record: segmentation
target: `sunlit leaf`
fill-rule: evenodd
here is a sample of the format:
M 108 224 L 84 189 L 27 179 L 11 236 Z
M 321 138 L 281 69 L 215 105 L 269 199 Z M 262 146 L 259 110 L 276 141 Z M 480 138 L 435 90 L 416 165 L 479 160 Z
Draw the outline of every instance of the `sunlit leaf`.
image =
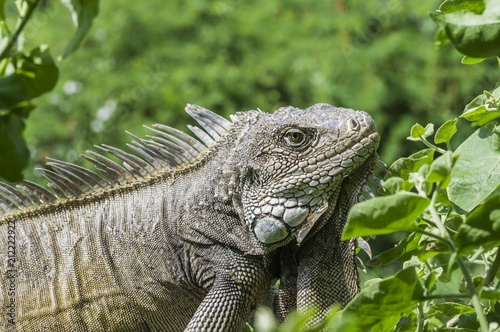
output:
M 359 319 L 358 324 L 359 331 L 365 331 L 379 324 L 390 321 L 393 326 L 386 326 L 385 331 L 389 331 L 394 329 L 394 325 L 399 321 L 400 314 L 408 310 L 413 309 L 416 304 L 423 299 L 423 290 L 414 267 L 411 267 L 398 272 L 395 276 L 381 280 L 380 282 L 373 284 L 362 290 L 360 294 L 345 307 L 344 312 Z
M 462 58 L 461 63 L 463 64 L 470 65 L 479 63 L 487 59 L 485 58 L 479 58 L 471 57 L 466 55 Z
M 426 208 L 430 202 L 428 198 L 407 192 L 401 192 L 394 195 L 382 197 L 377 197 L 373 199 L 356 204 L 351 209 L 348 215 L 348 220 L 342 236 L 344 240 L 349 238 L 379 234 L 385 234 L 397 231 L 413 231 L 417 228 L 416 219 Z
M 418 172 L 420 168 L 424 165 L 429 165 L 432 163 L 435 150 L 433 149 L 425 149 L 420 151 L 405 158 L 401 158 L 397 160 L 389 167 L 389 171 L 384 180 L 387 180 L 392 177 L 397 176 L 404 180 L 403 187 L 404 190 L 411 190 L 415 184 L 409 182 L 409 177 L 410 173 Z
M 493 289 L 483 288 L 481 291 L 480 296 L 482 299 L 495 300 L 500 300 L 500 289 Z
M 440 12 L 445 13 L 449 13 L 463 11 L 468 11 L 472 12 L 476 14 L 483 14 L 485 7 L 484 0 L 446 0 L 441 4 L 439 8 Z
M 425 128 L 420 125 L 418 123 L 413 126 L 412 127 L 410 131 L 410 136 L 406 139 L 417 141 L 415 140 L 419 140 L 422 138 L 426 138 L 430 136 L 434 133 L 434 125 L 431 123 L 427 124 Z
M 455 119 L 446 121 L 436 132 L 434 140 L 436 144 L 443 143 L 449 143 L 450 140 L 457 131 L 456 124 L 458 120 L 456 117 Z
M 469 212 L 484 200 L 500 185 L 500 136 L 497 128 L 494 123 L 489 123 L 472 134 L 467 140 L 463 142 L 455 152 L 459 157 L 452 171 L 451 176 L 450 183 L 447 190 L 450 201 L 463 211 Z
M 472 12 L 459 11 L 446 13 L 442 12 L 431 13 L 432 19 L 439 25 L 444 28 L 447 35 L 457 50 L 468 56 L 476 58 L 483 58 L 500 55 L 500 20 L 497 14 L 495 6 L 499 6 L 493 1 L 489 1 L 481 16 Z
M 427 175 L 427 181 L 434 183 L 439 182 L 441 188 L 445 188 L 448 186 L 450 179 L 450 175 L 453 167 L 457 159 L 457 156 L 453 156 L 452 152 L 448 151 L 446 153 L 439 157 L 431 164 L 429 172 Z

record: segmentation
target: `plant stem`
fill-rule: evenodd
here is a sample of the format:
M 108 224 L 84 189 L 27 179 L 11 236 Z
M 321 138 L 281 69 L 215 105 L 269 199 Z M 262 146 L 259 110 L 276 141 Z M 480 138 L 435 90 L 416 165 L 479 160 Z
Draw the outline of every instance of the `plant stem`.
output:
M 475 288 L 470 272 L 466 263 L 465 263 L 462 254 L 457 259 L 457 261 L 466 281 L 467 286 L 468 290 L 468 296 L 470 296 L 472 305 L 476 312 L 477 318 L 481 328 L 482 332 L 488 332 L 489 328 L 488 323 L 481 304 L 478 293 Z M 431 199 L 431 203 L 428 208 L 434 222 L 442 234 L 442 236 L 452 252 L 457 253 L 457 249 L 448 232 L 435 208 L 435 204 L 439 187 L 439 185 L 434 192 Z
M 16 42 L 20 34 L 24 28 L 31 17 L 34 11 L 37 7 L 40 1 L 41 0 L 36 0 L 32 2 L 28 1 L 26 2 L 28 7 L 28 8 L 25 15 L 21 20 L 16 27 L 14 32 L 9 38 L 9 40 L 7 44 L 1 52 L 0 55 L 0 60 L 4 59 L 7 55 L 10 50 Z
M 468 298 L 471 296 L 468 294 L 463 294 L 457 293 L 459 294 L 434 294 L 428 295 L 424 297 L 427 300 L 442 299 L 451 298 Z
M 454 244 L 447 238 L 430 232 L 422 229 L 416 229 L 415 232 L 423 234 L 436 239 L 444 243 L 451 249 L 451 247 L 454 247 Z
M 440 186 L 438 185 L 435 189 L 432 195 L 431 202 L 428 208 L 428 209 L 431 214 L 433 221 L 437 227 L 440 231 L 442 237 L 446 238 L 450 237 L 440 217 L 435 208 L 435 206 L 439 190 L 440 190 Z M 456 249 L 454 243 L 451 241 L 447 241 L 452 247 L 449 248 L 453 251 Z
M 418 309 L 417 318 L 418 318 L 417 325 L 417 332 L 423 332 L 424 330 L 424 314 L 422 306 L 424 304 L 421 302 L 420 301 L 417 305 L 417 311 Z
M 499 256 L 500 251 L 500 247 L 498 247 L 497 250 L 496 254 L 495 259 L 487 273 L 487 274 L 481 287 L 479 290 L 483 287 L 488 285 L 494 278 L 497 272 L 500 267 L 500 254 Z
M 453 152 L 451 148 L 451 146 L 449 142 L 449 141 L 446 142 L 447 150 Z
M 482 305 L 481 305 L 478 293 L 475 288 L 472 278 L 467 266 L 464 261 L 461 255 L 457 260 L 466 281 L 467 286 L 469 295 L 471 298 L 471 302 L 476 312 L 477 318 L 479 322 L 482 332 L 489 332 L 489 327 L 486 316 L 485 316 Z
M 428 147 L 434 149 L 438 152 L 442 154 L 446 153 L 446 150 L 443 149 L 429 142 L 425 139 L 421 137 L 420 136 L 421 141 Z

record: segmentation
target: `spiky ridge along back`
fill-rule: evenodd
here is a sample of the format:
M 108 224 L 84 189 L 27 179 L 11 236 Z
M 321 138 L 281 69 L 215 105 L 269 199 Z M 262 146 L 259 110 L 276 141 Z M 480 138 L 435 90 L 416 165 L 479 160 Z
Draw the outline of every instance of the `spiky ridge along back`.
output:
M 106 157 L 93 151 L 85 151 L 92 157 L 80 155 L 85 159 L 94 164 L 100 174 L 78 165 L 50 158 L 46 164 L 53 169 L 37 168 L 51 182 L 47 185 L 52 191 L 32 182 L 25 180 L 16 185 L 17 189 L 4 183 L 0 183 L 0 217 L 31 207 L 55 203 L 57 200 L 78 197 L 88 193 L 109 190 L 162 174 L 185 166 L 196 161 L 226 133 L 238 119 L 237 115 L 231 118 L 232 122 L 200 106 L 187 104 L 185 110 L 204 130 L 198 127 L 188 125 L 189 129 L 196 135 L 197 139 L 177 129 L 160 124 L 155 124 L 152 128 L 146 127 L 159 136 L 146 135 L 149 139 L 142 139 L 128 132 L 134 139 L 131 144 L 126 144 L 135 154 L 128 153 L 120 149 L 103 144 L 95 147 L 123 161 L 121 165 Z

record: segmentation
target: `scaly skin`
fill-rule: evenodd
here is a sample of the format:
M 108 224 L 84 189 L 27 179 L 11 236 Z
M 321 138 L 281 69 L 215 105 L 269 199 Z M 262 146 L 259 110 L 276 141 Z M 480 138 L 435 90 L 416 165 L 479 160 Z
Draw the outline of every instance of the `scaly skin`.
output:
M 0 329 L 8 331 L 183 331 L 240 331 L 257 305 L 265 300 L 274 281 L 281 277 L 281 286 L 275 305 L 276 315 L 284 320 L 292 308 L 303 311 L 313 304 L 321 310 L 309 324 L 313 325 L 325 316 L 331 304 L 345 305 L 359 290 L 354 254 L 355 243 L 339 241 L 349 208 L 358 200 L 371 168 L 379 138 L 372 120 L 366 113 L 319 104 L 304 110 L 288 107 L 269 114 L 258 111 L 239 113 L 231 125 L 202 110 L 200 123 L 215 140 L 198 135 L 209 148 L 195 156 L 200 145 L 193 143 L 163 160 L 158 159 L 159 152 L 149 145 L 156 161 L 144 155 L 151 165 L 170 163 L 169 167 L 154 171 L 147 165 L 148 174 L 139 168 L 129 174 L 108 163 L 109 169 L 103 171 L 108 186 L 87 181 L 93 187 L 81 190 L 74 185 L 82 186 L 78 179 L 52 180 L 63 188 L 59 198 L 31 205 L 18 202 L 21 208 L 8 210 L 9 201 L 0 206 L 8 212 L 0 217 L 0 267 L 3 272 L 0 278 Z M 15 239 L 14 261 L 7 246 Z M 14 300 L 14 321 L 8 314 Z M 62 171 L 71 169 L 59 163 Z M 10 193 L 11 201 L 19 201 Z

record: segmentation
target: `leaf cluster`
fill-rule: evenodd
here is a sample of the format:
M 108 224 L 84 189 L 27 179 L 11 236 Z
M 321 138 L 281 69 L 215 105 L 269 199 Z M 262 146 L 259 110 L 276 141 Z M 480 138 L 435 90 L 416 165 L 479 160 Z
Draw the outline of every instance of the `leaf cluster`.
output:
M 29 152 L 22 135 L 25 119 L 35 106 L 32 100 L 52 90 L 55 86 L 59 77 L 59 70 L 51 55 L 48 45 L 41 44 L 28 51 L 24 47 L 23 31 L 35 12 L 40 6 L 41 0 L 16 0 L 12 3 L 1 0 L 0 5 L 0 149 L 3 153 L 0 163 L 0 176 L 12 181 L 18 181 L 22 179 L 21 170 L 27 164 L 29 157 Z M 98 0 L 61 0 L 69 9 L 77 29 L 62 55 L 63 59 L 76 50 L 79 46 L 90 28 L 93 18 L 98 14 Z M 12 30 L 6 13 L 11 13 L 16 10 L 17 22 Z

